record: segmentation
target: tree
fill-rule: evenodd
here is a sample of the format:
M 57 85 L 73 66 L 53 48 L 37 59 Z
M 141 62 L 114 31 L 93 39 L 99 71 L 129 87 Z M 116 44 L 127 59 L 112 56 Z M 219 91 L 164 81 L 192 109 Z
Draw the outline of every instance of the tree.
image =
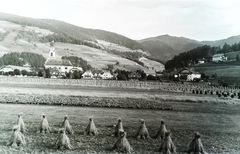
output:
M 47 78 L 51 78 L 51 76 L 50 69 L 45 69 L 46 77 Z
M 21 73 L 19 69 L 14 69 L 14 74 L 16 75 L 20 75 Z
M 44 77 L 42 76 L 44 75 L 42 71 L 40 70 L 38 73 L 39 78 L 40 77 Z
M 28 72 L 26 70 L 22 70 L 21 73 L 23 76 L 28 75 Z
M 127 79 L 125 75 L 123 74 L 118 74 L 117 77 L 118 80 L 122 80 L 126 81 Z
M 240 61 L 239 56 L 239 54 L 237 54 L 236 57 L 236 61 Z
M 141 80 L 145 80 L 147 76 L 145 72 L 143 70 L 141 73 Z
M 80 79 L 81 78 L 81 74 L 80 71 L 76 71 L 76 69 L 73 73 L 73 79 Z
M 147 80 L 155 80 L 158 79 L 154 76 L 150 74 L 147 76 Z

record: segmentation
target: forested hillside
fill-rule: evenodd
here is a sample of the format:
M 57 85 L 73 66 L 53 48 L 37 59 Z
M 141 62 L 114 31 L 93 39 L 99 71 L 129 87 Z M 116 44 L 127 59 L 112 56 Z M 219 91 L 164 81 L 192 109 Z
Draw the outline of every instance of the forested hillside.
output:
M 53 40 L 65 43 L 71 43 L 76 44 L 85 45 L 97 48 L 101 48 L 95 44 L 97 38 L 98 39 L 103 40 L 121 45 L 127 47 L 131 49 L 143 49 L 143 47 L 137 42 L 121 35 L 119 35 L 115 33 L 109 32 L 102 30 L 97 30 L 84 28 L 76 26 L 71 24 L 56 20 L 48 19 L 38 19 L 30 18 L 14 15 L 2 13 L 0 13 L 0 20 L 4 20 L 25 26 L 34 26 L 45 29 L 49 30 L 55 33 L 44 37 L 41 41 L 49 41 Z
M 11 52 L 13 53 L 4 54 L 0 59 L 0 66 L 7 65 L 23 66 L 23 65 L 28 63 L 32 68 L 36 68 L 43 67 L 46 60 L 43 56 L 38 54 L 26 52 L 19 53 L 17 52 Z
M 195 64 L 198 63 L 198 60 L 203 58 L 207 60 L 208 61 L 210 61 L 212 56 L 215 54 L 222 53 L 226 53 L 236 51 L 240 51 L 240 42 L 232 45 L 224 44 L 223 47 L 212 47 L 208 45 L 196 48 L 187 52 L 181 53 L 170 60 L 166 62 L 165 67 L 166 70 L 170 70 L 187 67 Z
M 144 48 L 151 53 L 152 56 L 156 58 L 160 61 L 164 63 L 168 60 L 172 59 L 174 56 L 180 53 L 188 51 L 197 47 L 202 46 L 202 45 L 200 42 L 186 38 L 182 37 L 177 37 L 166 35 L 161 35 L 161 36 L 144 39 L 139 41 Z

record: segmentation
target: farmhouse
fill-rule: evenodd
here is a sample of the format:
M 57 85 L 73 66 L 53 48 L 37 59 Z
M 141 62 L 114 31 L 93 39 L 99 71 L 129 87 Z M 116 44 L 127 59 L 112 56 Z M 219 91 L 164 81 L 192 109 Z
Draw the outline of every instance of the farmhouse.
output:
M 82 74 L 83 79 L 92 79 L 94 75 L 93 74 L 91 70 L 86 71 L 84 74 Z
M 113 75 L 108 71 L 105 72 L 101 75 L 102 79 L 112 79 L 113 77 Z
M 187 75 L 187 81 L 197 81 L 201 79 L 201 74 L 197 72 L 191 72 L 191 74 Z
M 190 69 L 184 68 L 180 70 L 176 73 L 175 72 L 174 79 L 177 80 L 175 79 L 179 80 L 194 81 L 199 81 L 201 78 L 201 74 L 197 72 L 189 70 Z
M 227 61 L 227 57 L 223 54 L 216 54 L 212 56 L 212 61 L 215 62 L 220 62 Z

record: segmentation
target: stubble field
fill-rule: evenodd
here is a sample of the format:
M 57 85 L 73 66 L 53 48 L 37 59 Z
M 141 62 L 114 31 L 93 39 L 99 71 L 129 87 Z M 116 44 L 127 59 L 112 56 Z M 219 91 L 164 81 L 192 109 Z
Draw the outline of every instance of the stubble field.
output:
M 111 135 L 114 131 L 114 126 L 117 122 L 118 117 L 122 119 L 124 128 L 127 133 L 127 138 L 134 150 L 134 153 L 157 153 L 162 141 L 154 139 L 160 124 L 160 120 L 165 120 L 167 128 L 171 130 L 172 134 L 172 138 L 177 148 L 177 153 L 186 153 L 186 151 L 195 131 L 200 132 L 206 152 L 211 153 L 240 153 L 240 146 L 239 148 L 240 135 L 239 131 L 240 125 L 240 104 L 237 98 L 232 99 L 224 98 L 219 98 L 214 95 L 200 95 L 177 91 L 166 91 L 155 88 L 134 87 L 136 88 L 116 87 L 88 86 L 79 84 L 69 85 L 62 85 L 50 79 L 50 83 L 34 81 L 34 84 L 21 79 L 15 79 L 11 80 L 1 79 L 0 82 L 1 101 L 0 108 L 0 139 L 0 153 L 116 153 L 112 148 L 114 143 L 117 139 Z M 75 131 L 74 135 L 69 135 L 73 149 L 69 150 L 58 150 L 54 144 L 58 135 L 56 131 L 46 134 L 41 134 L 37 131 L 41 121 L 41 113 L 46 113 L 50 127 L 54 130 L 60 128 L 63 118 L 66 113 L 69 117 L 69 121 Z M 17 121 L 17 114 L 22 113 L 27 129 L 24 134 L 27 142 L 26 146 L 17 147 L 13 146 L 10 147 L 6 145 L 11 135 L 11 130 Z M 136 134 L 140 124 L 139 119 L 145 119 L 147 127 L 152 138 L 143 140 L 136 139 Z M 88 123 L 88 117 L 94 116 L 94 121 L 100 133 L 96 136 L 85 136 L 84 131 Z M 50 105 L 45 101 L 53 101 Z M 74 106 L 67 104 L 69 100 Z M 54 100 L 60 101 L 54 105 Z M 91 106 L 86 105 L 91 103 Z M 26 100 L 31 99 L 31 101 Z

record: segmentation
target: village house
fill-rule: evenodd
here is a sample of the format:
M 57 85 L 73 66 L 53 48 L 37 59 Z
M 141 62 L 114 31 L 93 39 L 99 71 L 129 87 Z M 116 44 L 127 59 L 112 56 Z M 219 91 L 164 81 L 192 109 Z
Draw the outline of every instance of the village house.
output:
M 91 70 L 89 70 L 85 72 L 82 74 L 83 79 L 93 79 L 93 75 L 94 76 Z
M 3 66 L 1 69 L 0 67 L 0 72 L 5 73 L 13 72 L 16 68 L 17 69 L 20 71 L 25 70 L 28 72 L 32 72 L 31 68 L 29 67 L 31 66 L 24 66 L 26 67 L 18 66 L 10 65 L 7 65 Z
M 174 80 L 178 80 L 193 81 L 199 81 L 201 78 L 201 74 L 199 73 L 186 68 L 184 68 L 180 70 L 174 74 Z
M 112 79 L 113 77 L 113 75 L 109 72 L 111 71 L 107 71 L 105 72 L 101 75 L 102 79 Z

